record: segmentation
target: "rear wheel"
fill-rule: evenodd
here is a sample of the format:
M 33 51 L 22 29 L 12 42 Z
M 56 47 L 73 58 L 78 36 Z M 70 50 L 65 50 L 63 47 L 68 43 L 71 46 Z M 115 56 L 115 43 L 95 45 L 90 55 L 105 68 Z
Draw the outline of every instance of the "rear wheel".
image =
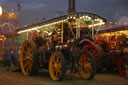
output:
M 96 63 L 94 58 L 91 53 L 87 52 L 85 52 L 81 54 L 78 61 L 79 67 L 78 69 L 80 77 L 83 79 L 90 80 L 92 80 L 95 75 L 96 69 Z
M 51 55 L 49 62 L 49 71 L 51 79 L 55 81 L 59 81 L 63 80 L 65 73 L 66 69 L 65 68 L 65 60 L 63 54 L 60 52 L 53 52 Z
M 94 57 L 96 62 L 96 66 L 97 72 L 100 72 L 102 70 L 103 66 L 103 50 L 99 45 L 93 44 L 95 45 L 90 44 L 86 46 L 84 46 L 83 50 L 84 52 L 88 51 L 92 53 Z
M 23 74 L 28 76 L 31 75 L 35 74 L 38 70 L 38 68 L 36 67 L 38 67 L 37 63 L 38 65 L 38 60 L 37 56 L 38 58 L 37 53 L 37 49 L 36 45 L 33 40 L 29 41 L 28 39 L 27 41 L 25 41 L 22 47 L 20 54 L 20 63 L 21 69 Z

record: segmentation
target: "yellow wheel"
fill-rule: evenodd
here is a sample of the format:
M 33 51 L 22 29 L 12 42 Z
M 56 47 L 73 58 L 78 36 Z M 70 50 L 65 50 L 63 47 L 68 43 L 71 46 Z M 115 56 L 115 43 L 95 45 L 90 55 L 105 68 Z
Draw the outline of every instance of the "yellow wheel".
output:
M 51 79 L 55 81 L 59 81 L 63 80 L 65 73 L 65 62 L 63 54 L 60 52 L 53 52 L 51 55 L 49 62 L 49 72 Z
M 92 57 L 92 54 L 88 52 L 84 53 L 82 53 L 79 58 L 78 62 L 79 66 L 78 68 L 79 74 L 82 79 L 90 80 L 93 79 L 94 75 L 95 77 L 96 67 L 96 63 L 94 57 L 93 55 Z
M 22 47 L 20 54 L 20 63 L 21 69 L 23 74 L 28 76 L 34 74 L 36 71 L 37 73 L 38 68 L 37 70 L 37 60 L 38 62 L 37 58 L 36 54 L 37 56 L 37 48 L 34 42 L 35 41 L 30 40 L 32 41 L 26 40 L 28 41 L 25 41 Z

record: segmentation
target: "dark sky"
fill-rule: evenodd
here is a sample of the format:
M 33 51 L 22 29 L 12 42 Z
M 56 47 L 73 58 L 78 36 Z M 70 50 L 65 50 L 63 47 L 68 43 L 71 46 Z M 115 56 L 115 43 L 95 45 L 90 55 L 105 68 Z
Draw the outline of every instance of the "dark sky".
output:
M 22 26 L 26 24 L 30 24 L 42 21 L 43 17 L 46 17 L 44 18 L 49 19 L 55 17 L 57 15 L 56 11 L 63 11 L 65 15 L 66 13 L 67 15 L 68 4 L 68 0 L 0 0 L 0 4 L 4 9 L 9 11 L 12 10 L 17 10 L 17 2 L 20 3 L 21 7 L 21 10 L 19 14 L 20 14 L 19 19 L 20 23 Z M 107 22 L 113 21 L 117 22 L 128 21 L 128 0 L 76 0 L 76 11 L 89 12 L 97 14 L 104 17 L 109 21 Z

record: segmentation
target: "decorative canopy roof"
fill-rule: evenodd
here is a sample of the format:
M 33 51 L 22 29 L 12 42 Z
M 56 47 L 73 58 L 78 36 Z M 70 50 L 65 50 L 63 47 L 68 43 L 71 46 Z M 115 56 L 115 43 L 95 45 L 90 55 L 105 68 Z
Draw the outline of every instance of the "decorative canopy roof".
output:
M 15 30 L 17 31 L 15 32 L 19 32 L 20 33 L 28 31 L 34 29 L 47 26 L 55 24 L 61 23 L 65 21 L 70 18 L 74 19 L 78 18 L 81 19 L 88 18 L 89 20 L 94 20 L 96 22 L 94 24 L 96 25 L 105 23 L 106 21 L 106 19 L 98 15 L 92 13 L 82 12 L 77 12 L 75 13 L 66 15 L 54 18 L 40 23 L 35 24 L 28 26 L 23 27 Z M 91 21 L 91 25 L 89 21 L 88 23 L 91 27 L 92 22 L 93 21 Z

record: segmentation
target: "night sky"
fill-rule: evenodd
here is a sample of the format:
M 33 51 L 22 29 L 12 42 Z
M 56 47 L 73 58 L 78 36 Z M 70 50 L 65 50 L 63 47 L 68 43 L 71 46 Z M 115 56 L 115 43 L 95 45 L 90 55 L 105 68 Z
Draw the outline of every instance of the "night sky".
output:
M 19 21 L 22 26 L 28 24 L 26 25 L 30 24 L 40 22 L 45 18 L 48 19 L 58 16 L 57 11 L 63 11 L 64 14 L 67 14 L 68 6 L 68 0 L 0 0 L 0 4 L 3 8 L 3 9 L 8 11 L 13 10 L 17 11 L 17 2 L 19 3 L 21 7 L 21 11 L 19 13 Z M 88 12 L 97 14 L 104 17 L 109 21 L 107 22 L 119 22 L 128 21 L 128 0 L 76 0 L 76 11 L 81 12 Z

